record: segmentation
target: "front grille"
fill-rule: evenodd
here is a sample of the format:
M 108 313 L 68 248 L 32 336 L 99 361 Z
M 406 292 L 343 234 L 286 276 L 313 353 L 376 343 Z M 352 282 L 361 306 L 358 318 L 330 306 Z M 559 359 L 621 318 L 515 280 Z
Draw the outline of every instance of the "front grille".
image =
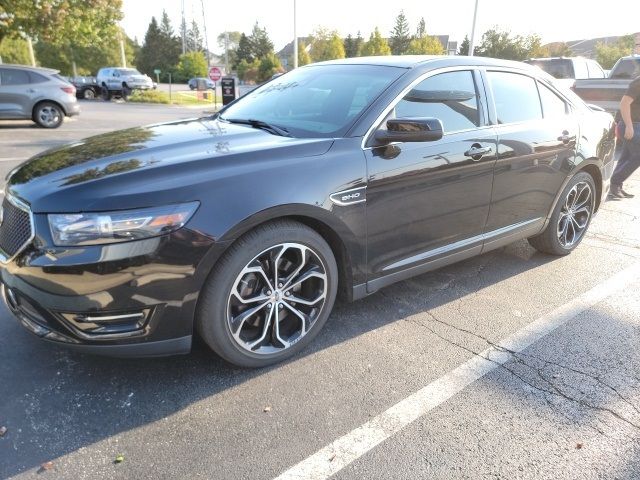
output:
M 20 208 L 15 205 L 5 197 L 2 204 L 3 213 L 2 214 L 2 222 L 0 226 L 0 248 L 8 257 L 12 257 L 18 253 L 23 249 L 32 237 L 32 231 L 30 213 Z

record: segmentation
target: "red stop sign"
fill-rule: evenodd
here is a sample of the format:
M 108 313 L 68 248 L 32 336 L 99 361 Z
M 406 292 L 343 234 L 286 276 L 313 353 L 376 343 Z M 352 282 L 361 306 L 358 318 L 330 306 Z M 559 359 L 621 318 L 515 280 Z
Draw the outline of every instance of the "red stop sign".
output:
M 212 81 L 216 82 L 220 80 L 222 76 L 222 72 L 220 68 L 214 66 L 209 69 L 209 77 Z

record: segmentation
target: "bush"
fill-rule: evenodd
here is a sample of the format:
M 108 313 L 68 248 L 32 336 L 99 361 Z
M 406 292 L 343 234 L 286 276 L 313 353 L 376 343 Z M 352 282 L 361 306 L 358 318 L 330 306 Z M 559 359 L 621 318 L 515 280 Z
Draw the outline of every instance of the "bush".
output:
M 152 103 L 169 104 L 169 97 L 167 93 L 157 90 L 135 90 L 127 100 L 131 102 L 144 103 Z

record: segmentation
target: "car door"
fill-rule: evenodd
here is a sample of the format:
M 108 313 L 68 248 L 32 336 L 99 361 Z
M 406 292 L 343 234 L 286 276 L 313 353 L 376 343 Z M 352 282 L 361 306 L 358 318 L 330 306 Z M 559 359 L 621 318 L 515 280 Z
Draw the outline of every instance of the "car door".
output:
M 478 253 L 481 249 L 483 229 L 488 215 L 497 141 L 493 127 L 488 125 L 484 90 L 480 76 L 469 68 L 430 74 L 414 85 L 390 105 L 387 116 L 376 128 L 384 129 L 388 118 L 427 117 L 440 119 L 444 128 L 443 139 L 430 142 L 405 142 L 379 146 L 366 144 L 365 153 L 368 171 L 368 181 L 366 197 L 367 213 L 367 250 L 369 273 L 368 287 L 371 292 L 388 282 L 409 276 L 441 259 Z
M 496 242 L 507 243 L 510 237 L 521 237 L 525 234 L 532 235 L 540 231 L 556 197 L 575 161 L 579 125 L 569 106 L 552 88 L 521 72 L 507 71 L 486 71 L 490 101 L 490 113 L 497 125 L 498 143 L 498 158 L 495 170 L 491 207 L 486 229 L 487 247 L 496 247 Z
M 27 71 L 13 68 L 0 68 L 0 117 L 5 118 L 31 118 L 31 112 L 30 105 L 32 105 L 30 98 L 32 94 L 30 86 L 29 75 Z

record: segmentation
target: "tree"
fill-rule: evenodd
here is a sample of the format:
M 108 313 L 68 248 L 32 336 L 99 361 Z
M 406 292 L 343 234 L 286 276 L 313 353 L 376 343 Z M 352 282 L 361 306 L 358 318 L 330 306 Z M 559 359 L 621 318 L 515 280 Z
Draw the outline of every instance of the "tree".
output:
M 595 48 L 596 52 L 596 59 L 604 69 L 611 69 L 619 58 L 632 54 L 634 47 L 634 39 L 633 35 L 620 37 L 614 45 L 608 45 L 602 42 L 598 43 Z
M 461 43 L 458 51 L 458 55 L 460 55 L 464 56 L 469 55 L 470 41 L 466 34 L 464 39 Z
M 305 43 L 303 42 L 299 42 L 298 51 L 298 64 L 299 66 L 303 66 L 308 64 L 312 62 L 311 57 L 308 51 L 308 49 Z
M 163 17 L 159 26 L 154 16 L 152 18 L 145 36 L 144 46 L 142 46 L 136 59 L 136 64 L 141 71 L 152 76 L 154 69 L 159 69 L 164 73 L 174 73 L 180 58 L 181 48 L 181 42 L 179 38 L 175 36 L 166 12 L 163 11 Z
M 88 46 L 101 42 L 106 37 L 112 36 L 117 30 L 117 22 L 122 19 L 122 0 L 11 0 L 10 2 L 3 0 L 0 4 L 0 44 L 7 37 L 14 37 L 28 36 L 35 40 L 43 40 L 55 45 L 68 45 L 72 38 L 75 46 Z
M 568 56 L 573 56 L 573 52 L 567 43 L 563 42 L 559 42 L 557 43 L 550 44 L 546 47 L 548 47 L 549 56 L 553 57 Z
M 478 47 L 475 53 L 479 56 L 489 57 L 513 60 L 524 60 L 528 58 L 531 44 L 525 37 L 519 36 L 512 37 L 508 31 L 499 31 L 494 28 L 489 30 L 483 34 L 481 43 Z
M 351 58 L 357 56 L 358 50 L 357 52 L 356 41 L 350 33 L 344 40 L 343 44 L 345 52 L 345 58 Z
M 409 24 L 402 10 L 396 18 L 396 22 L 391 34 L 389 41 L 389 45 L 393 54 L 396 55 L 401 55 L 406 53 L 411 41 L 411 37 L 409 31 Z
M 206 77 L 208 71 L 208 67 L 206 57 L 202 51 L 191 51 L 193 52 L 188 52 L 180 56 L 180 58 L 176 73 L 176 81 L 181 82 L 185 82 L 194 77 Z
M 274 52 L 270 52 L 270 53 L 261 58 L 258 69 L 258 81 L 261 82 L 265 81 L 269 79 L 275 74 L 284 72 L 284 71 L 278 58 Z
M 422 17 L 418 24 L 416 32 L 415 38 L 423 38 L 426 34 L 426 24 L 424 18 L 425 17 Z
M 204 40 L 200 32 L 199 27 L 196 21 L 192 19 L 191 25 L 187 32 L 186 39 L 186 47 L 187 51 L 198 52 L 204 52 Z
M 312 35 L 312 40 L 310 52 L 310 55 L 314 62 L 336 59 L 341 58 L 345 58 L 345 50 L 343 42 L 337 31 L 330 31 L 324 28 L 317 28 Z
M 233 66 L 237 65 L 238 61 L 238 48 L 242 33 L 238 31 L 230 31 L 228 32 L 224 32 L 218 35 L 217 40 L 218 45 L 222 50 L 221 58 L 225 58 L 225 52 L 228 47 L 229 66 Z M 227 35 L 228 37 L 228 46 L 227 43 Z
M 443 55 L 445 52 L 443 47 L 439 40 L 436 37 L 428 35 L 424 35 L 423 37 L 417 37 L 412 39 L 407 50 L 407 54 L 418 55 Z
M 14 38 L 8 37 L 0 45 L 0 57 L 3 63 L 26 64 L 30 64 L 31 61 L 26 40 L 18 38 Z
M 541 37 L 535 34 L 525 37 L 524 46 L 527 51 L 528 58 L 541 58 L 550 56 L 550 51 L 548 47 L 542 45 Z
M 265 28 L 260 28 L 258 22 L 256 22 L 249 38 L 249 43 L 251 48 L 251 52 L 254 58 L 260 59 L 274 52 L 274 46 L 269 37 Z
M 376 27 L 370 35 L 369 41 L 363 44 L 361 55 L 363 56 L 386 55 L 391 55 L 391 50 L 387 41 L 387 40 L 382 37 L 377 27 Z
M 239 63 L 243 61 L 247 64 L 250 64 L 254 59 L 250 41 L 248 37 L 243 33 L 242 33 L 238 43 L 238 47 L 236 53 L 236 63 L 233 65 L 239 65 Z

